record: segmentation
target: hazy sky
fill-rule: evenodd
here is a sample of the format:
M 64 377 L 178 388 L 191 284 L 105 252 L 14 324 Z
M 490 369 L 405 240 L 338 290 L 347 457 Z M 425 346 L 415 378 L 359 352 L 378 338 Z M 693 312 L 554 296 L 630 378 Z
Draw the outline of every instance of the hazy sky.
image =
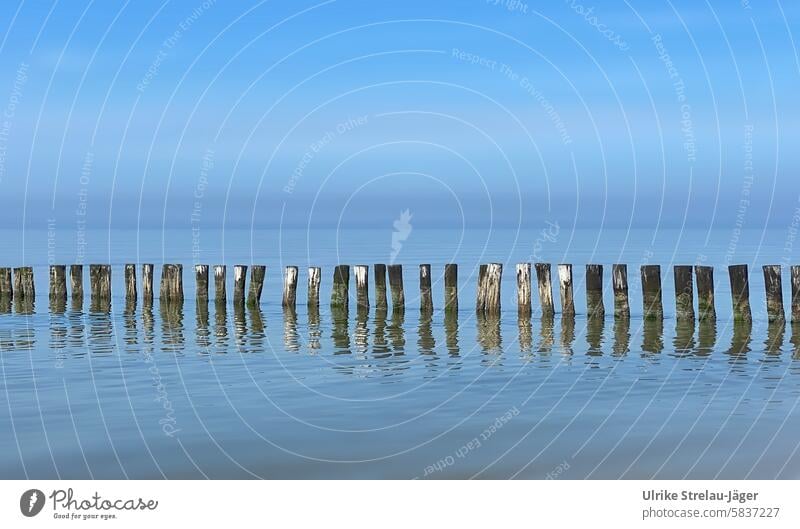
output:
M 408 208 L 417 229 L 442 226 L 541 225 L 548 221 L 585 226 L 649 226 L 750 227 L 791 225 L 800 197 L 798 133 L 800 74 L 797 3 L 766 1 L 532 1 L 502 0 L 414 1 L 299 0 L 241 1 L 7 1 L 0 13 L 0 106 L 0 219 L 6 227 L 57 225 L 69 228 L 86 219 L 86 226 L 319 226 L 389 226 Z

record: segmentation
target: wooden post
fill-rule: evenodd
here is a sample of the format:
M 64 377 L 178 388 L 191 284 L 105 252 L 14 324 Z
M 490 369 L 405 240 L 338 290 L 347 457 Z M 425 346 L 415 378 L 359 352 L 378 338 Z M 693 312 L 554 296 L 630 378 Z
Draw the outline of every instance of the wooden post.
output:
M 125 297 L 127 302 L 135 302 L 137 298 L 137 294 L 136 273 L 134 264 L 126 264 L 124 270 L 125 292 Z
M 67 296 L 66 271 L 66 265 L 51 265 L 49 270 L 50 274 L 49 291 L 49 296 L 50 300 L 66 300 Z
M 554 306 L 552 285 L 551 276 L 551 267 L 550 263 L 535 263 L 537 278 L 539 296 L 542 313 L 543 318 L 553 317 L 555 311 Z
M 227 296 L 226 279 L 226 265 L 215 265 L 214 268 L 215 292 L 215 304 L 220 304 L 225 305 Z
M 603 296 L 603 266 L 598 264 L 587 264 L 585 281 L 586 287 L 587 313 L 589 317 L 603 318 L 605 316 Z
M 692 272 L 692 267 L 688 265 L 676 265 L 673 267 L 674 277 L 675 299 L 676 307 L 676 319 L 695 319 L 693 294 L 694 290 Z
M 17 300 L 29 301 L 33 301 L 35 297 L 35 289 L 33 271 L 32 267 L 18 267 L 13 269 L 13 281 L 14 279 L 13 291 Z
M 530 317 L 531 313 L 531 263 L 519 263 L 516 265 L 517 285 L 518 311 L 518 315 L 522 317 Z
M 298 267 L 294 266 L 286 266 L 285 269 L 283 286 L 282 307 L 294 310 L 296 307 L 296 294 L 298 278 Z
M 431 268 L 431 264 L 420 264 L 419 269 L 420 295 L 420 311 L 428 313 L 433 311 L 432 291 Z
M 361 311 L 368 310 L 370 305 L 369 300 L 369 290 L 368 286 L 369 272 L 369 265 L 354 265 L 354 271 L 356 291 L 357 308 L 361 310 Z
M 713 267 L 696 265 L 695 268 L 695 275 L 697 287 L 698 301 L 698 319 L 702 321 L 716 319 L 715 304 Z
M 796 265 L 791 266 L 791 293 L 792 299 L 791 303 L 792 317 L 792 322 L 800 323 L 800 266 Z
M 558 270 L 560 285 L 560 293 L 562 312 L 562 316 L 574 316 L 575 314 L 573 289 L 572 266 L 571 264 L 558 264 Z
M 782 271 L 780 265 L 764 265 L 763 270 L 765 284 L 767 313 L 769 322 L 780 322 L 785 321 L 785 317 L 782 292 Z
M 247 265 L 234 265 L 234 282 L 233 303 L 237 305 L 239 304 L 243 304 L 245 300 L 245 287 L 247 271 Z
M 752 316 L 749 301 L 749 287 L 748 268 L 746 264 L 740 265 L 732 265 L 728 267 L 731 290 L 734 320 L 752 322 Z
M 643 314 L 645 319 L 653 320 L 656 319 L 663 319 L 662 291 L 661 284 L 660 265 L 643 265 L 641 268 L 641 275 L 643 302 Z
M 402 265 L 394 264 L 387 267 L 387 268 L 392 300 L 392 306 L 393 310 L 404 310 L 404 294 L 402 270 Z
M 180 264 L 163 264 L 160 287 L 160 301 L 165 302 L 182 302 L 184 298 L 182 279 L 182 272 L 183 266 Z
M 9 300 L 13 298 L 13 293 L 12 272 L 11 268 L 3 267 L 5 268 L 0 268 L 0 298 L 3 298 Z
M 266 266 L 262 265 L 253 265 L 251 269 L 251 274 L 250 283 L 247 300 L 247 306 L 251 308 L 259 306 L 266 273 Z
M 445 312 L 453 313 L 458 311 L 458 264 L 445 264 L 444 273 Z
M 499 315 L 501 308 L 501 296 L 502 264 L 498 263 L 490 263 L 485 266 L 482 280 L 479 281 L 479 290 L 483 290 L 478 295 L 480 303 L 476 310 L 480 313 L 485 314 Z
M 387 299 L 386 280 L 386 264 L 374 264 L 373 267 L 374 275 L 375 297 L 375 302 L 377 310 L 387 309 L 388 305 Z
M 485 305 L 485 297 L 486 291 L 485 287 L 486 277 L 488 265 L 482 263 L 479 267 L 477 286 L 476 301 L 476 312 L 482 312 Z
M 615 317 L 625 319 L 630 317 L 630 310 L 628 284 L 627 269 L 627 264 L 614 264 L 612 268 L 612 279 L 614 295 L 615 311 Z
M 321 276 L 321 267 L 308 267 L 308 292 L 307 303 L 309 307 L 319 307 Z
M 152 305 L 154 293 L 154 264 L 142 264 L 142 300 L 144 305 Z
M 83 272 L 83 265 L 70 265 L 70 288 L 72 303 L 76 305 L 82 305 L 84 297 Z
M 334 270 L 333 282 L 331 298 L 331 306 L 334 307 L 344 309 L 348 308 L 349 304 L 349 282 L 350 270 L 349 265 L 337 265 Z
M 99 301 L 110 301 L 111 297 L 111 265 L 92 264 L 90 267 L 90 297 L 95 305 Z
M 200 264 L 195 266 L 196 288 L 196 298 L 198 301 L 207 302 L 209 298 L 209 265 Z

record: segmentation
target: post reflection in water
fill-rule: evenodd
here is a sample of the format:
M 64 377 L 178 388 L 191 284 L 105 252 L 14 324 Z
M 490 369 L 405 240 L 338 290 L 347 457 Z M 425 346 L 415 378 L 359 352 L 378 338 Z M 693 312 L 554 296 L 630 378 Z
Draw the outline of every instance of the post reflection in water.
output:
M 332 335 L 333 344 L 335 349 L 334 354 L 351 354 L 349 330 L 349 315 L 347 309 L 339 306 L 331 306 L 332 330 Z
M 283 340 L 285 349 L 290 352 L 299 352 L 301 347 L 300 344 L 300 338 L 297 327 L 297 317 L 296 308 L 289 306 L 285 306 L 283 309 L 283 319 L 284 323 L 283 330 Z
M 483 352 L 487 354 L 497 354 L 502 353 L 502 339 L 500 323 L 500 315 L 492 313 L 476 312 L 476 318 L 478 341 Z
M 586 338 L 588 348 L 586 354 L 590 356 L 602 356 L 603 335 L 605 323 L 605 319 L 601 314 L 587 317 Z
M 699 322 L 698 331 L 697 346 L 695 352 L 696 356 L 709 356 L 713 351 L 716 344 L 717 336 L 717 325 L 715 317 L 708 319 L 704 319 Z
M 422 310 L 421 309 L 418 327 L 418 334 L 419 338 L 417 343 L 420 354 L 427 355 L 435 355 L 435 341 L 432 329 L 432 311 Z
M 570 357 L 574 354 L 573 345 L 575 338 L 575 317 L 571 314 L 567 314 L 561 316 L 561 354 L 567 357 Z
M 405 318 L 405 310 L 402 308 L 396 308 L 392 311 L 392 315 L 390 323 L 387 329 L 392 348 L 395 355 L 405 355 L 405 332 L 404 328 Z
M 677 356 L 685 356 L 692 355 L 696 348 L 694 336 L 695 330 L 695 320 L 692 318 L 679 318 L 675 320 L 675 335 L 673 341 L 674 354 Z
M 662 318 L 644 318 L 642 325 L 643 328 L 642 333 L 643 337 L 642 346 L 642 351 L 646 354 L 659 354 L 663 351 L 664 345 L 663 336 L 664 324 Z
M 239 352 L 246 352 L 247 328 L 247 324 L 245 312 L 245 305 L 243 301 L 241 303 L 237 301 L 233 303 L 233 328 L 234 344 Z
M 227 353 L 228 340 L 227 306 L 224 300 L 215 301 L 215 324 L 214 328 L 215 344 L 215 349 L 217 353 Z
M 129 300 L 126 303 L 123 313 L 123 326 L 125 330 L 124 335 L 125 350 L 130 353 L 139 353 L 138 345 L 139 333 L 137 327 L 136 300 Z
M 162 349 L 166 351 L 181 354 L 183 353 L 185 341 L 184 336 L 183 309 L 183 301 L 160 301 L 160 315 L 162 322 Z
M 320 314 L 318 305 L 314 304 L 308 304 L 308 347 L 310 351 L 315 352 L 321 349 L 321 342 L 322 334 L 320 322 Z
M 66 357 L 67 337 L 68 333 L 67 322 L 67 318 L 65 314 L 66 304 L 66 299 L 51 299 L 50 306 L 49 322 L 50 336 L 49 347 L 56 359 L 56 362 L 63 362 Z
M 454 310 L 445 311 L 444 319 L 445 339 L 445 344 L 449 355 L 454 357 L 459 355 L 460 351 L 459 344 L 459 333 L 458 312 Z
M 791 328 L 792 332 L 791 333 L 790 342 L 792 346 L 792 359 L 800 359 L 800 322 L 791 322 Z
M 200 349 L 199 353 L 207 354 L 212 342 L 211 341 L 211 333 L 209 323 L 209 308 L 207 299 L 199 299 L 196 304 L 196 341 L 197 345 Z
M 95 311 L 90 311 L 89 318 L 88 341 L 88 348 L 91 354 L 106 355 L 113 354 L 115 347 L 113 321 L 110 311 L 106 309 L 106 303 L 100 302 L 92 303 L 92 307 L 102 309 Z
M 518 339 L 520 351 L 524 356 L 530 356 L 532 350 L 533 342 L 532 319 L 529 313 L 518 313 L 517 321 L 518 333 Z
M 258 304 L 248 307 L 248 315 L 250 323 L 249 342 L 249 352 L 263 352 L 266 334 L 265 330 L 266 326 L 263 314 Z M 296 314 L 295 316 L 295 328 L 296 326 Z
M 367 353 L 369 349 L 369 330 L 368 328 L 369 312 L 368 308 L 359 305 L 356 312 L 356 323 L 353 340 L 355 345 L 355 352 L 361 355 L 363 355 Z
M 540 341 L 538 349 L 538 352 L 543 353 L 551 353 L 554 344 L 555 322 L 554 316 L 551 314 L 544 314 L 541 319 L 540 336 Z
M 730 348 L 727 352 L 730 356 L 731 363 L 742 362 L 746 362 L 746 354 L 751 351 L 750 347 L 752 339 L 752 322 L 748 320 L 742 320 L 738 319 L 733 321 L 733 331 Z
M 630 350 L 630 341 L 631 337 L 630 332 L 630 327 L 631 323 L 629 317 L 619 317 L 615 319 L 613 327 L 614 337 L 614 341 L 612 347 L 612 354 L 615 356 L 625 356 Z
M 387 309 L 384 307 L 376 308 L 374 320 L 373 341 L 372 355 L 376 358 L 384 358 L 391 355 L 386 334 L 386 329 Z
M 772 356 L 780 355 L 784 341 L 785 333 L 785 320 L 779 320 L 768 323 L 767 334 L 764 344 L 766 354 Z

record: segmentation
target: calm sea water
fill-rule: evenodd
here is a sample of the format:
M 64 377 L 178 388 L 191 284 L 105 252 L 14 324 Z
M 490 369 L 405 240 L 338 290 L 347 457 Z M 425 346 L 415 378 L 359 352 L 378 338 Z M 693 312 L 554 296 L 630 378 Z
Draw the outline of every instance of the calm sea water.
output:
M 406 313 L 367 313 L 331 314 L 327 303 L 334 264 L 388 262 L 392 259 L 392 231 L 207 231 L 91 232 L 79 236 L 72 231 L 3 232 L 3 266 L 35 265 L 38 299 L 30 312 L 0 307 L 0 359 L 0 478 L 548 478 L 796 478 L 800 473 L 798 422 L 800 395 L 800 326 L 767 325 L 760 265 L 800 263 L 790 235 L 781 231 L 572 231 L 544 227 L 538 230 L 450 231 L 411 230 L 394 257 L 405 266 Z M 575 264 L 576 318 L 517 319 L 514 263 L 533 260 Z M 260 310 L 194 302 L 193 263 L 267 264 L 267 277 Z M 88 300 L 81 306 L 47 307 L 47 263 L 112 262 L 114 298 L 110 312 L 93 311 Z M 122 298 L 122 263 L 183 262 L 186 300 L 182 307 L 127 306 Z M 716 265 L 717 323 L 676 323 L 670 265 L 697 263 Z M 629 322 L 613 320 L 609 265 L 606 270 L 606 320 L 586 320 L 582 264 L 627 262 L 633 314 Z M 322 306 L 317 314 L 300 302 L 296 313 L 285 313 L 280 306 L 282 268 L 288 264 L 302 267 L 298 300 L 305 300 L 305 265 L 323 266 Z M 478 263 L 505 262 L 502 314 L 496 320 L 475 317 L 475 279 Z M 731 323 L 726 263 L 751 263 L 752 326 Z M 638 266 L 646 263 L 663 265 L 665 319 L 661 322 L 642 321 Z M 460 263 L 460 311 L 455 318 L 441 314 L 443 264 Z M 418 263 L 433 264 L 435 313 L 429 317 L 418 313 Z M 789 306 L 788 269 L 784 274 L 784 302 Z

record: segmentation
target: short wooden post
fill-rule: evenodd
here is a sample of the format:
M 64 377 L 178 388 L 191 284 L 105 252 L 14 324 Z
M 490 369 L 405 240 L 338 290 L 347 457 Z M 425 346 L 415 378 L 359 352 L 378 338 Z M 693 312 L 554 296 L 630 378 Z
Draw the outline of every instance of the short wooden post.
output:
M 605 314 L 603 296 L 603 266 L 598 264 L 587 264 L 585 281 L 586 287 L 587 313 L 589 317 L 603 318 Z
M 628 286 L 627 264 L 614 264 L 612 267 L 612 281 L 614 296 L 614 304 L 615 318 L 625 319 L 630 317 L 629 291 Z
M 251 274 L 250 283 L 247 300 L 247 306 L 251 308 L 259 306 L 263 288 L 266 272 L 266 266 L 262 265 L 253 265 L 251 268 Z
M 485 287 L 486 277 L 488 265 L 484 264 L 479 265 L 477 286 L 476 301 L 476 312 L 482 312 L 485 305 L 485 297 L 486 291 Z
M 763 268 L 766 296 L 766 303 L 769 322 L 780 322 L 785 321 L 785 317 L 782 292 L 782 271 L 780 265 L 765 265 Z
M 791 309 L 792 313 L 791 322 L 800 323 L 800 266 L 796 265 L 791 266 Z
M 357 308 L 361 310 L 361 311 L 368 310 L 370 305 L 369 300 L 369 289 L 368 285 L 369 275 L 369 265 L 355 265 L 353 270 L 355 279 L 356 293 Z
M 215 292 L 215 304 L 220 304 L 225 305 L 227 297 L 226 278 L 226 265 L 215 265 L 214 268 Z
M 333 283 L 331 297 L 331 306 L 337 308 L 346 309 L 349 305 L 349 282 L 350 270 L 349 265 L 337 265 L 334 269 Z
M 127 302 L 135 302 L 137 298 L 137 293 L 136 272 L 134 264 L 126 264 L 124 270 L 125 292 L 125 298 Z
M 695 275 L 698 298 L 698 319 L 703 321 L 716 319 L 714 285 L 714 270 L 712 266 L 707 266 L 695 265 Z
M 432 289 L 431 270 L 431 264 L 420 264 L 419 269 L 420 297 L 420 310 L 427 313 L 433 311 Z
M 535 263 L 537 278 L 539 297 L 542 312 L 542 316 L 546 318 L 554 315 L 555 311 L 554 307 L 552 283 L 551 276 L 551 267 L 550 263 Z
M 142 300 L 144 305 L 152 305 L 154 293 L 154 264 L 142 264 Z
M 282 307 L 290 309 L 296 309 L 296 296 L 298 277 L 298 267 L 294 266 L 286 266 L 285 269 L 283 285 Z
M 444 275 L 445 311 L 451 313 L 458 311 L 458 264 L 445 264 Z
M 661 284 L 660 265 L 643 265 L 641 268 L 641 275 L 643 302 L 643 314 L 645 319 L 653 320 L 663 318 L 662 292 Z
M 160 301 L 165 302 L 182 302 L 184 298 L 182 279 L 182 264 L 163 264 L 160 287 Z
M 674 277 L 675 299 L 676 307 L 676 319 L 695 319 L 693 294 L 694 290 L 692 272 L 692 266 L 686 265 L 676 265 L 673 267 Z
M 209 298 L 209 265 L 199 264 L 195 266 L 196 290 L 196 300 L 204 302 L 207 302 Z
M 90 267 L 90 295 L 91 299 L 95 304 L 99 301 L 110 301 L 111 297 L 111 265 L 92 264 Z
M 84 297 L 83 272 L 83 265 L 76 264 L 74 265 L 70 265 L 70 288 L 72 303 L 75 305 L 82 305 Z
M 3 299 L 9 300 L 13 298 L 13 293 L 12 272 L 11 268 L 3 267 L 5 268 L 0 268 L 0 298 L 5 298 Z
M 560 286 L 560 293 L 562 312 L 562 316 L 574 316 L 575 313 L 573 287 L 572 266 L 571 264 L 558 264 L 558 270 Z
M 247 265 L 234 265 L 234 282 L 233 303 L 237 305 L 239 304 L 243 304 L 245 300 L 245 287 L 247 271 Z
M 387 267 L 387 268 L 392 300 L 392 306 L 393 310 L 404 310 L 404 293 L 402 269 L 402 265 L 394 264 Z
M 386 280 L 386 264 L 373 264 L 375 295 L 375 304 L 377 310 L 388 309 Z
M 321 276 L 321 267 L 308 267 L 308 286 L 307 303 L 309 307 L 319 307 Z
M 518 311 L 518 315 L 522 317 L 530 317 L 531 313 L 531 263 L 519 263 L 516 265 L 517 287 Z
M 49 269 L 50 276 L 49 287 L 49 296 L 50 300 L 66 300 L 67 296 L 66 271 L 66 265 L 51 265 Z
M 487 314 L 498 315 L 501 310 L 501 294 L 502 264 L 498 263 L 490 263 L 485 266 L 482 280 L 479 281 L 479 290 L 483 290 L 477 295 L 480 302 L 477 311 L 483 314 Z
M 13 281 L 14 279 L 13 290 L 15 299 L 23 301 L 33 301 L 35 298 L 35 289 L 33 271 L 32 267 L 18 267 L 13 269 Z
M 752 321 L 752 317 L 749 300 L 749 288 L 748 267 L 745 263 L 740 265 L 732 265 L 728 267 L 729 273 L 734 320 L 743 321 Z

